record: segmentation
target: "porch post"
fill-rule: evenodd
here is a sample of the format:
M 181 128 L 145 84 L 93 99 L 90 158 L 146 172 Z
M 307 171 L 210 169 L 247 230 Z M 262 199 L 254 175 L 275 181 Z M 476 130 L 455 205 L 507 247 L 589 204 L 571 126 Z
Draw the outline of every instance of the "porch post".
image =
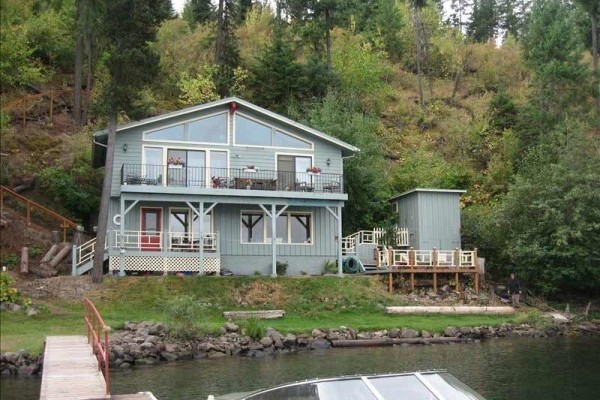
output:
M 272 255 L 272 272 L 271 277 L 277 277 L 276 262 L 276 221 L 277 215 L 276 210 L 276 206 L 273 202 L 271 205 L 271 233 Z
M 342 250 L 342 207 L 338 205 L 337 209 L 337 213 L 338 217 L 337 220 L 338 224 L 337 228 L 338 244 L 338 276 L 341 277 L 343 276 Z
M 120 197 L 120 216 L 121 214 L 119 230 L 120 232 L 119 271 L 119 276 L 121 277 L 125 276 L 125 270 L 124 272 L 125 264 L 125 250 L 123 246 L 125 221 L 125 213 L 126 215 L 125 206 L 125 200 L 122 194 Z M 103 244 L 96 243 L 96 253 L 103 257 L 104 252 L 105 250 Z M 101 249 L 101 252 L 97 251 Z
M 204 261 L 204 236 L 203 232 L 204 228 L 204 202 L 200 200 L 199 205 L 199 232 L 200 237 L 199 240 L 199 270 L 198 275 L 202 275 L 204 271 L 203 269 Z

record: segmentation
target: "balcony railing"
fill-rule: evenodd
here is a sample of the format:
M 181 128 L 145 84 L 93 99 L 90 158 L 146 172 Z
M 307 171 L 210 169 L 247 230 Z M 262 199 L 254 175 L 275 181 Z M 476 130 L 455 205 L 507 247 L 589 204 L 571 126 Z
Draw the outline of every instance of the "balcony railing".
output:
M 162 186 L 177 187 L 191 187 L 221 189 L 264 190 L 279 191 L 334 193 L 343 193 L 343 174 L 301 172 L 291 172 L 243 168 L 239 169 L 225 168 L 194 167 L 182 165 L 123 164 L 121 171 L 121 185 L 130 185 Z

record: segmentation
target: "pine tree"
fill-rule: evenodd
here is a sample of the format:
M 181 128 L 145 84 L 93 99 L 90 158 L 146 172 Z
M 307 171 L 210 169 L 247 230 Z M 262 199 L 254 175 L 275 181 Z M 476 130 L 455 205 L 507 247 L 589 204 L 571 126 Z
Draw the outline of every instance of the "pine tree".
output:
M 118 113 L 122 111 L 129 112 L 133 111 L 142 88 L 150 84 L 158 73 L 159 55 L 148 45 L 156 39 L 156 34 L 159 24 L 172 15 L 171 0 L 110 0 L 105 3 L 100 25 L 102 38 L 106 45 L 107 58 L 105 63 L 109 76 L 109 81 L 105 83 L 100 102 L 100 109 L 109 117 L 108 135 L 102 196 L 98 220 L 98 233 L 96 239 L 99 245 L 94 260 L 92 278 L 95 283 L 103 282 L 103 253 L 101 244 L 105 243 L 112 178 Z
M 183 15 L 184 19 L 190 24 L 190 26 L 194 27 L 198 24 L 203 24 L 210 21 L 214 21 L 216 18 L 215 10 L 211 0 L 188 0 L 184 6 Z
M 497 4 L 497 0 L 474 0 L 473 5 L 473 10 L 471 20 L 468 29 L 468 34 L 474 41 L 484 43 L 495 39 L 499 28 L 499 16 Z
M 236 19 L 237 9 L 234 0 L 219 0 L 219 5 L 217 17 L 217 32 L 215 50 L 215 62 L 218 68 L 215 84 L 220 97 L 224 98 L 228 96 L 230 87 L 234 78 L 234 71 L 239 63 L 239 53 L 234 32 L 234 23 Z
M 451 11 L 448 17 L 447 22 L 453 26 L 463 31 L 468 24 L 470 19 L 470 11 L 473 5 L 470 0 L 451 0 L 450 7 Z

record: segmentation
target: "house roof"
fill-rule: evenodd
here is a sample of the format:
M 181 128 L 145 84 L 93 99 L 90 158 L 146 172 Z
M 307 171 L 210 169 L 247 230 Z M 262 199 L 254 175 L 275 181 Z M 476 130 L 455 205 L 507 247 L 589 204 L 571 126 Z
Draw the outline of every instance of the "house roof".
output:
M 416 188 L 402 193 L 391 198 L 390 199 L 389 201 L 392 201 L 410 194 L 412 193 L 419 192 L 429 192 L 448 193 L 452 193 L 461 194 L 466 193 L 466 190 L 456 189 L 447 189 L 427 188 Z
M 251 103 L 236 97 L 229 97 L 223 99 L 167 113 L 118 126 L 117 132 L 122 132 L 134 128 L 180 116 L 225 105 L 234 102 L 239 105 L 264 115 L 288 125 L 292 126 L 309 134 L 331 143 L 345 150 L 346 156 L 360 151 L 360 149 L 341 140 L 280 115 Z M 95 132 L 94 136 L 99 137 L 107 135 L 107 130 Z M 104 142 L 100 138 L 98 142 Z

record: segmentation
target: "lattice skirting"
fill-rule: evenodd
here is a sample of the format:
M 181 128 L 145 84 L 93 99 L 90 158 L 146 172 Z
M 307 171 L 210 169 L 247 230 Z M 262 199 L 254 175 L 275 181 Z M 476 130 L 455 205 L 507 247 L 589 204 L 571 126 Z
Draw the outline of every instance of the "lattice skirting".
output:
M 150 256 L 124 256 L 124 271 L 131 271 L 182 272 L 198 272 L 200 261 L 198 257 L 172 257 Z M 220 273 L 220 258 L 216 257 L 204 257 L 203 273 L 209 273 L 211 272 Z M 109 271 L 118 271 L 120 268 L 120 256 L 109 256 Z

